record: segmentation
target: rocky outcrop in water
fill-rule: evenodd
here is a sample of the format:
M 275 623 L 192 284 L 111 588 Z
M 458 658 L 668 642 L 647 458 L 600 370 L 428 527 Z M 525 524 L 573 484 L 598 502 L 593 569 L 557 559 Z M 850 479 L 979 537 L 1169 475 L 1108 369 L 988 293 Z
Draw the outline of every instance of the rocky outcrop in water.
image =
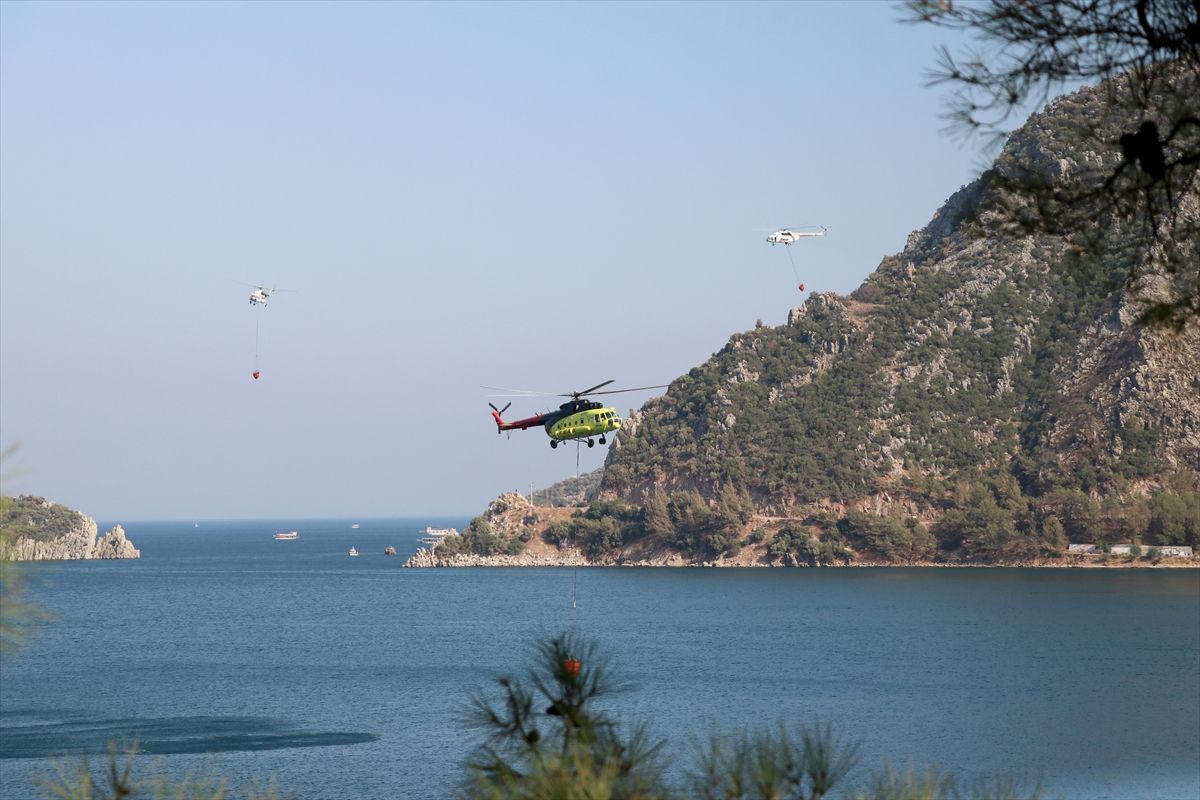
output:
M 122 526 L 118 524 L 95 542 L 90 558 L 102 559 L 140 558 L 140 552 L 126 536 Z
M 123 526 L 117 525 L 97 539 L 98 526 L 95 520 L 85 515 L 39 497 L 23 496 L 15 498 L 5 498 L 5 507 L 0 526 L 8 557 L 18 561 L 52 560 L 123 559 L 140 558 L 140 552 L 126 536 Z

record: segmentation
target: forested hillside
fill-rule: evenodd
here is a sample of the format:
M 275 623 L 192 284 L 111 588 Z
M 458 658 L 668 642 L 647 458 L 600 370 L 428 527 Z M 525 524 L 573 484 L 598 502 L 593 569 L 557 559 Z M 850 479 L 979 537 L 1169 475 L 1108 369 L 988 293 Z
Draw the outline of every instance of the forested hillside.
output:
M 51 541 L 71 534 L 86 527 L 87 518 L 81 513 L 39 497 L 22 495 L 15 497 L 3 497 L 0 501 L 0 535 L 11 541 L 24 537 L 36 541 Z
M 1101 183 L 1120 163 L 1119 120 L 1111 116 L 1102 87 L 1061 97 L 1012 136 L 989 171 L 953 195 L 899 254 L 887 257 L 850 297 L 814 292 L 780 327 L 760 326 L 738 335 L 628 420 L 610 452 L 592 510 L 548 536 L 582 541 L 593 556 L 659 549 L 678 551 L 693 559 L 716 559 L 755 546 L 763 556 L 813 563 L 854 559 L 1022 562 L 1061 555 L 1068 539 L 1200 545 L 1200 321 L 1178 327 L 1145 325 L 1145 310 L 1181 291 L 1200 291 L 1193 277 L 1161 269 L 1163 247 L 1200 264 L 1200 242 L 1156 240 L 1154 228 L 1100 203 L 1075 207 L 1070 228 L 1021 227 L 1021 204 L 1030 200 L 1010 189 L 1020 176 Z M 1200 216 L 1195 183 L 1175 198 L 1172 213 Z

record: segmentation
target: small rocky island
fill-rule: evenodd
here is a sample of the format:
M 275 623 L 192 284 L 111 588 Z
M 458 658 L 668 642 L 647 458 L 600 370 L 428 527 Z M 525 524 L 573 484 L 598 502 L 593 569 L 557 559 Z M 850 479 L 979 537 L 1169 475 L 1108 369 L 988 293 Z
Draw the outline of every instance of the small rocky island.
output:
M 40 497 L 23 495 L 13 498 L 3 497 L 3 510 L 0 514 L 0 543 L 3 547 L 5 557 L 18 561 L 140 558 L 140 552 L 127 537 L 119 524 L 98 538 L 98 526 L 95 520 L 81 513 Z

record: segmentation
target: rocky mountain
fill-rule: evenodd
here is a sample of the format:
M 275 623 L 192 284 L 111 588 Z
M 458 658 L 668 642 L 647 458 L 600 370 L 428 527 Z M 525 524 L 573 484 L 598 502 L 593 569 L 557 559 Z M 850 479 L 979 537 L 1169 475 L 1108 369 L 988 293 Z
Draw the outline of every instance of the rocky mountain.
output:
M 97 522 L 85 515 L 39 497 L 20 496 L 15 498 L 4 498 L 3 511 L 0 515 L 0 541 L 4 542 L 5 556 L 17 561 L 36 560 L 107 559 L 140 558 L 140 552 L 126 537 L 122 527 L 118 524 L 99 538 Z
M 1103 88 L 1086 88 L 1057 100 L 1011 136 L 990 170 L 950 197 L 925 228 L 911 235 L 902 253 L 887 257 L 851 296 L 815 292 L 778 327 L 764 326 L 733 335 L 725 346 L 628 419 L 609 452 L 595 502 L 571 521 L 554 523 L 537 535 L 560 543 L 569 535 L 594 559 L 657 548 L 683 553 L 693 564 L 751 553 L 751 559 L 816 563 L 844 561 L 969 561 L 1023 563 L 1060 556 L 1068 539 L 1200 545 L 1200 319 L 1176 327 L 1145 325 L 1146 310 L 1182 292 L 1200 292 L 1200 242 L 1196 238 L 1161 240 L 1153 226 L 1104 204 L 1103 179 L 1120 165 L 1119 121 Z M 1084 178 L 1096 191 L 1072 194 L 1072 225 L 1021 225 L 1033 198 L 1013 190 L 1032 175 L 1045 185 L 1050 199 L 1066 195 L 1055 187 Z M 1172 198 L 1171 213 L 1200 224 L 1200 200 L 1194 180 Z M 1196 223 L 1170 230 L 1200 231 Z
M 711 360 L 673 383 L 667 395 L 645 408 L 606 465 L 600 494 L 641 503 L 650 491 L 695 489 L 712 499 L 726 486 L 747 490 L 758 504 L 780 509 L 829 497 L 843 503 L 893 490 L 905 478 L 953 478 L 966 469 L 1013 470 L 1030 489 L 1064 485 L 1103 492 L 1117 478 L 1153 477 L 1172 470 L 1200 470 L 1200 331 L 1195 320 L 1179 332 L 1138 324 L 1140 307 L 1163 286 L 1156 278 L 1149 232 L 1119 219 L 1097 219 L 1088 231 L 1018 235 L 997 231 L 993 219 L 1009 201 L 996 186 L 1003 175 L 1037 167 L 1067 175 L 1115 157 L 1081 148 L 1064 132 L 1094 121 L 1102 90 L 1090 89 L 1062 98 L 1013 136 L 992 170 L 951 197 L 926 228 L 911 235 L 904 252 L 887 258 L 850 298 L 818 293 L 790 315 L 787 326 L 737 334 Z M 1197 214 L 1194 190 L 1179 203 Z M 1134 272 L 1146 278 L 1113 294 Z M 1179 242 L 1200 262 L 1198 242 Z

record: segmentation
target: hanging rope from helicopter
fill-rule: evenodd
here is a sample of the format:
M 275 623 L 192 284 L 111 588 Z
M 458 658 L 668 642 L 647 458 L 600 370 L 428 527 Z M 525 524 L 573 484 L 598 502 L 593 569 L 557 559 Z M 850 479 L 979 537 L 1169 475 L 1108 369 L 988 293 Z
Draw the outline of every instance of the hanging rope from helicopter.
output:
M 791 248 L 785 248 L 785 249 L 793 274 L 794 278 L 798 284 L 798 288 L 800 291 L 804 291 L 805 287 L 804 283 L 800 281 L 800 277 L 799 272 L 795 264 Z
M 572 583 L 572 606 L 571 620 L 573 629 L 577 629 L 577 586 L 578 564 L 578 551 L 576 550 L 575 533 L 574 527 L 571 528 L 571 546 L 573 566 Z
M 815 226 L 798 226 L 794 228 L 784 228 L 773 231 L 765 239 L 771 245 L 783 245 L 789 261 L 794 277 L 801 292 L 805 291 L 806 287 L 805 283 L 801 281 L 799 271 L 794 261 L 790 246 L 803 238 L 824 236 L 828 230 L 828 226 L 821 226 L 819 231 L 804 230 Z
M 251 376 L 256 380 L 260 379 L 259 360 L 259 349 L 260 327 L 260 321 L 256 316 L 255 325 L 255 341 L 254 364 L 254 369 Z

